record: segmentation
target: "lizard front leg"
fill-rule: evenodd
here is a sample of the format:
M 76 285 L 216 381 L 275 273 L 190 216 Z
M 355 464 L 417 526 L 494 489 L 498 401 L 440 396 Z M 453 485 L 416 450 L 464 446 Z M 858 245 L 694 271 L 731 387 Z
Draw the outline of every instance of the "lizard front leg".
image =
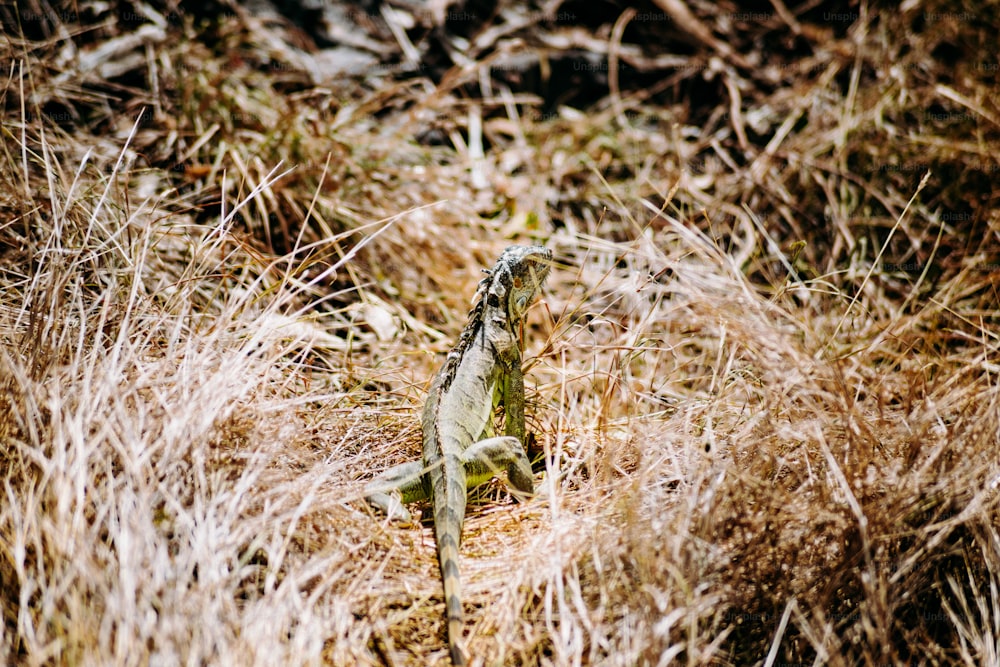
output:
M 523 444 L 526 434 L 524 407 L 524 384 L 523 373 L 520 363 L 520 355 L 512 360 L 509 369 L 505 369 L 501 399 L 504 406 L 505 426 L 505 435 L 515 438 L 519 443 Z
M 383 472 L 365 487 L 365 497 L 367 502 L 384 513 L 390 520 L 408 524 L 412 522 L 412 516 L 402 504 L 426 500 L 430 495 L 429 482 L 422 461 L 413 461 L 395 466 Z
M 525 415 L 524 382 L 519 352 L 512 360 L 505 374 L 502 398 L 505 416 L 505 435 L 516 440 L 514 457 L 508 463 L 508 478 L 517 490 L 529 495 L 534 494 L 532 470 L 524 448 L 526 437 Z
M 519 355 L 513 355 L 512 359 L 507 360 L 509 367 L 504 370 L 499 389 L 499 400 L 503 403 L 505 411 L 505 436 L 482 438 L 463 453 L 463 463 L 467 476 L 467 488 L 471 489 L 489 480 L 506 469 L 509 482 L 519 493 L 515 496 L 521 499 L 534 494 L 532 471 L 522 443 L 525 435 L 523 375 L 520 366 Z M 493 430 L 488 428 L 484 436 Z

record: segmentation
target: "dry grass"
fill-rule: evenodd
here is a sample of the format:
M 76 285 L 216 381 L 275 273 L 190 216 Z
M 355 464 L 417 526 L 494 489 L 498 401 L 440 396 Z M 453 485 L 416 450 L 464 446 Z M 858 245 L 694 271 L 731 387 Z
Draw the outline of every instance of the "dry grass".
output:
M 480 269 L 508 242 L 545 241 L 560 260 L 526 332 L 530 429 L 536 434 L 538 498 L 517 505 L 493 485 L 471 506 L 463 547 L 470 652 L 479 664 L 606 665 L 725 664 L 1000 664 L 998 294 L 1000 218 L 994 209 L 1000 116 L 993 93 L 995 9 L 959 13 L 944 4 L 919 3 L 849 22 L 825 5 L 800 13 L 797 36 L 750 74 L 731 56 L 688 54 L 666 86 L 623 77 L 583 115 L 567 108 L 541 115 L 533 98 L 470 96 L 466 70 L 451 71 L 440 85 L 403 77 L 321 86 L 283 47 L 276 28 L 235 13 L 206 19 L 181 14 L 142 30 L 56 13 L 6 40 L 0 236 L 0 592 L 0 662 L 24 664 L 444 664 L 443 606 L 430 528 L 391 526 L 367 509 L 360 496 L 366 479 L 419 452 L 417 416 L 427 382 L 463 323 Z M 81 73 L 57 56 L 78 20 L 77 48 L 114 50 L 119 70 Z M 689 3 L 704 23 L 749 53 L 756 35 L 724 8 Z M 753 30 L 793 32 L 777 12 Z

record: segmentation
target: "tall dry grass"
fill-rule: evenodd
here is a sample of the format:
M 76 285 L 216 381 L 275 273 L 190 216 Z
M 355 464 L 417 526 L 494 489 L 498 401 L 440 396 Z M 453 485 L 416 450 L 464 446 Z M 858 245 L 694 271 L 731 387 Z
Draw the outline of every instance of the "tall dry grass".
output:
M 287 420 L 278 416 L 303 367 L 302 355 L 330 336 L 297 315 L 290 295 L 303 290 L 281 290 L 295 276 L 278 264 L 261 262 L 231 230 L 235 209 L 210 226 L 196 225 L 189 217 L 165 214 L 160 196 L 138 200 L 116 172 L 99 179 L 89 177 L 87 165 L 60 165 L 43 135 L 23 148 L 29 162 L 7 160 L 5 173 L 18 179 L 22 195 L 34 196 L 33 171 L 46 174 L 48 197 L 8 225 L 14 236 L 21 232 L 20 264 L 7 262 L 3 292 L 3 463 L 5 500 L 2 513 L 5 639 L 2 648 L 8 661 L 88 663 L 198 662 L 209 659 L 292 659 L 299 654 L 274 646 L 264 651 L 247 646 L 240 636 L 276 633 L 286 643 L 279 616 L 270 610 L 258 630 L 245 614 L 254 604 L 246 592 L 271 587 L 254 561 L 260 540 L 281 538 L 261 533 L 258 521 L 292 510 L 265 507 L 258 484 L 281 453 Z M 294 613 L 284 624 L 303 628 L 308 621 Z M 263 407 L 276 415 L 269 420 L 252 419 Z
M 200 34 L 191 20 L 113 47 L 135 50 L 153 84 L 122 113 L 99 101 L 120 81 L 73 80 L 54 65 L 61 37 L 29 35 L 3 44 L 14 65 L 6 84 L 0 235 L 0 477 L 1 660 L 10 664 L 444 664 L 443 606 L 430 529 L 389 525 L 361 501 L 364 483 L 387 466 L 419 456 L 418 414 L 427 382 L 463 323 L 479 273 L 508 242 L 545 241 L 558 257 L 550 282 L 525 331 L 528 407 L 539 497 L 516 505 L 497 483 L 478 493 L 467 518 L 463 556 L 470 653 L 479 664 L 608 665 L 725 664 L 997 664 L 1000 651 L 1000 534 L 998 530 L 997 221 L 985 160 L 996 142 L 982 76 L 961 60 L 957 80 L 941 81 L 954 34 L 982 45 L 983 25 L 944 18 L 946 8 L 926 2 L 837 33 L 781 86 L 768 88 L 732 69 L 702 69 L 703 79 L 745 96 L 746 127 L 727 104 L 665 103 L 646 91 L 617 91 L 583 117 L 567 109 L 548 117 L 491 116 L 444 85 L 431 97 L 418 84 L 386 86 L 345 101 L 297 71 L 260 71 L 225 56 L 254 57 L 267 27 L 230 15 Z M 968 119 L 933 105 L 954 105 L 982 118 L 975 144 L 961 141 Z M 454 140 L 449 148 L 412 140 L 424 122 Z M 52 104 L 92 114 L 93 124 L 60 122 Z

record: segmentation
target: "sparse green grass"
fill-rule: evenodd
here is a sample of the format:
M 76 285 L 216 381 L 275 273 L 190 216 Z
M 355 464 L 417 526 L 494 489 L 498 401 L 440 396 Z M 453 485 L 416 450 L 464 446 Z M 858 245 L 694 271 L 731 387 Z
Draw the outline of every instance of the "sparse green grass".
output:
M 514 505 L 499 485 L 484 492 L 467 519 L 463 550 L 470 654 L 485 665 L 999 664 L 1000 656 L 998 303 L 999 219 L 989 164 L 1000 151 L 987 78 L 984 21 L 954 22 L 940 6 L 925 2 L 920 32 L 913 12 L 886 12 L 865 34 L 838 35 L 772 88 L 739 78 L 748 125 L 738 131 L 728 102 L 663 101 L 644 89 L 598 102 L 588 115 L 514 119 L 486 113 L 484 157 L 466 146 L 425 146 L 412 139 L 424 123 L 465 141 L 475 100 L 407 85 L 331 90 L 310 84 L 305 72 L 263 72 L 248 65 L 264 31 L 228 16 L 204 47 L 190 21 L 150 47 L 162 79 L 123 114 L 100 102 L 100 82 L 77 85 L 45 66 L 60 45 L 57 36 L 5 43 L 5 56 L 28 59 L 7 79 L 0 174 L 0 662 L 12 664 L 445 664 L 443 608 L 430 529 L 392 526 L 368 510 L 361 497 L 365 482 L 383 468 L 419 455 L 418 413 L 427 382 L 463 323 L 479 273 L 508 242 L 543 241 L 559 260 L 525 333 L 530 426 L 540 452 L 537 499 Z M 88 112 L 92 125 L 57 123 L 42 109 L 55 102 Z M 958 34 L 972 52 L 954 68 L 934 53 Z M 156 109 L 157 123 L 131 126 L 143 106 Z

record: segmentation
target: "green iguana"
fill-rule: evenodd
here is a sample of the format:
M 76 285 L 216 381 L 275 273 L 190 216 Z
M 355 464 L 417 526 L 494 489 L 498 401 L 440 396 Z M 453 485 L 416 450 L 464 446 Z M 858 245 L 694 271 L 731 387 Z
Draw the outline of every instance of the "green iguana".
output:
M 527 311 L 548 274 L 553 253 L 543 246 L 509 246 L 479 285 L 475 305 L 457 343 L 433 381 L 422 415 L 423 460 L 403 464 L 387 470 L 365 489 L 367 501 L 387 514 L 390 518 L 410 522 L 410 514 L 401 504 L 431 498 L 433 505 L 435 535 L 446 604 L 448 644 L 453 665 L 466 664 L 460 645 L 463 621 L 458 560 L 468 489 L 478 486 L 506 469 L 509 482 L 523 498 L 533 494 L 532 472 L 523 445 L 525 435 L 524 394 L 519 331 Z M 504 404 L 505 436 L 494 437 L 493 413 L 497 405 Z

